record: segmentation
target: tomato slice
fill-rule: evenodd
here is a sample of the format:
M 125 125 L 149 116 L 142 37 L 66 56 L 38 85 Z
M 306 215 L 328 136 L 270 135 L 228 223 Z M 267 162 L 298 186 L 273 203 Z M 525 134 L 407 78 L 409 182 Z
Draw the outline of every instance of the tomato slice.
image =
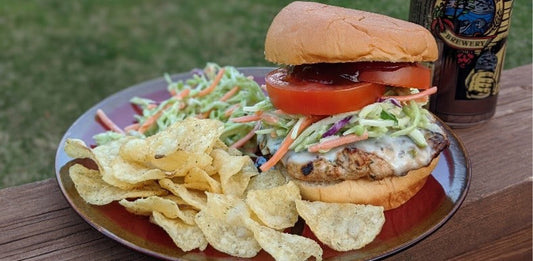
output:
M 361 81 L 378 83 L 398 87 L 402 87 L 422 89 L 427 89 L 431 87 L 431 73 L 429 69 L 419 64 L 411 63 L 400 63 L 370 62 L 363 63 L 358 63 L 357 66 L 359 69 L 358 80 Z
M 381 84 L 366 82 L 359 82 L 343 81 L 342 83 L 330 84 L 314 81 L 308 81 L 300 79 L 296 77 L 288 77 L 288 72 L 286 68 L 279 68 L 269 73 L 265 78 L 267 91 L 273 105 L 277 108 L 285 112 L 293 114 L 318 115 L 329 115 L 358 110 L 369 104 L 373 103 L 384 94 L 386 87 Z

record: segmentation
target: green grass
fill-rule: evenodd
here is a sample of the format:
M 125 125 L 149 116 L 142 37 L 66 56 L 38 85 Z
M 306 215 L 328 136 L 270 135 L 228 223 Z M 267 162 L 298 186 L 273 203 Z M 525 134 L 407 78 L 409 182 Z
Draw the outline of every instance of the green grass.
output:
M 51 0 L 29 1 L 0 1 L 0 188 L 54 177 L 54 158 L 59 140 L 73 121 L 91 106 L 109 95 L 134 84 L 161 76 L 165 73 L 176 73 L 202 66 L 211 61 L 224 65 L 247 66 L 260 66 L 271 65 L 263 59 L 263 43 L 265 34 L 272 18 L 288 1 L 117 1 L 73 1 Z M 506 69 L 531 62 L 531 1 L 515 1 L 506 65 Z M 408 0 L 389 1 L 325 1 L 333 4 L 384 13 L 402 19 L 408 19 Z

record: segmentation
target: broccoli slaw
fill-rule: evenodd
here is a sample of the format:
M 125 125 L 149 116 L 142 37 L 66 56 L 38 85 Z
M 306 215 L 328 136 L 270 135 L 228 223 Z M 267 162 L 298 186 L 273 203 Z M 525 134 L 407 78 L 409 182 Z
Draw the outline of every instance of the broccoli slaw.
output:
M 158 102 L 153 100 L 141 97 L 134 97 L 129 101 L 141 109 L 141 114 L 134 116 L 137 122 L 132 126 L 126 127 L 124 135 L 112 130 L 93 136 L 98 146 L 126 135 L 145 137 L 155 134 L 176 122 L 189 117 L 207 118 L 219 120 L 224 123 L 224 130 L 221 136 L 221 140 L 228 145 L 234 144 L 247 135 L 255 127 L 255 123 L 236 123 L 227 119 L 247 115 L 243 108 L 265 100 L 265 94 L 258 84 L 250 77 L 244 75 L 234 67 L 230 66 L 222 67 L 214 63 L 209 63 L 201 70 L 194 70 L 192 77 L 184 81 L 173 81 L 169 75 L 165 75 L 168 93 L 170 97 L 166 100 Z
M 365 106 L 360 110 L 333 115 L 322 119 L 312 124 L 297 136 L 289 148 L 297 152 L 304 150 L 315 144 L 331 139 L 351 134 L 355 134 L 360 136 L 367 132 L 369 138 L 377 138 L 385 135 L 398 136 L 405 135 L 410 137 L 418 146 L 423 147 L 428 145 L 421 131 L 423 129 L 435 131 L 440 128 L 434 121 L 432 116 L 427 110 L 422 107 L 425 103 L 412 100 L 403 104 L 391 98 Z M 260 112 L 264 115 L 270 115 L 268 120 L 262 119 L 262 128 L 255 134 L 262 135 L 271 135 L 271 137 L 283 137 L 293 134 L 297 128 L 297 123 L 305 116 L 287 114 L 275 109 L 268 99 L 253 106 L 244 108 L 244 110 L 252 113 L 256 113 Z M 276 120 L 271 119 L 273 116 Z
M 250 77 L 245 76 L 234 67 L 230 66 L 222 67 L 214 63 L 208 63 L 204 69 L 192 75 L 190 79 L 175 82 L 166 74 L 167 88 L 170 95 L 169 99 L 159 102 L 140 97 L 133 97 L 130 101 L 141 109 L 143 113 L 134 116 L 137 121 L 136 126 L 130 128 L 126 126 L 124 135 L 111 130 L 94 136 L 99 145 L 126 135 L 141 136 L 150 136 L 187 117 L 209 118 L 219 120 L 225 124 L 221 139 L 227 146 L 236 145 L 241 146 L 248 141 L 249 148 L 256 148 L 257 140 L 262 141 L 268 136 L 279 139 L 280 144 L 287 135 L 292 139 L 288 149 L 300 152 L 334 140 L 349 137 L 346 141 L 353 141 L 353 137 L 376 138 L 384 136 L 407 136 L 419 147 L 427 146 L 423 130 L 439 132 L 440 128 L 436 123 L 432 115 L 423 106 L 427 103 L 427 99 L 421 99 L 417 89 L 388 87 L 387 96 L 359 110 L 325 117 L 318 117 L 305 128 L 300 128 L 301 123 L 310 119 L 305 115 L 288 114 L 274 107 L 262 87 Z M 408 96 L 412 95 L 417 98 L 399 101 L 395 96 Z M 320 152 L 325 152 L 331 148 L 318 146 Z M 272 151 L 261 151 L 265 154 L 272 154 Z

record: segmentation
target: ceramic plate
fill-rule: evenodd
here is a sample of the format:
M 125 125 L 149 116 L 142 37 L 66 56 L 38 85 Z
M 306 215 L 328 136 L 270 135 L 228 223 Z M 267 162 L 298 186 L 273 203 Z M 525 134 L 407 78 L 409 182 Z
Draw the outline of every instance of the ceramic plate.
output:
M 149 98 L 155 100 L 164 100 L 168 98 L 165 79 L 161 78 L 133 86 L 108 97 L 87 111 L 76 120 L 64 135 L 57 150 L 55 166 L 58 183 L 65 197 L 74 210 L 88 223 L 103 234 L 131 248 L 149 255 L 165 259 L 223 259 L 229 257 L 209 247 L 204 251 L 196 251 L 184 253 L 177 248 L 163 230 L 149 222 L 147 217 L 131 215 L 120 204 L 114 203 L 104 206 L 93 206 L 84 202 L 78 194 L 68 174 L 68 167 L 74 163 L 65 153 L 63 149 L 66 138 L 78 138 L 83 140 L 89 145 L 94 145 L 93 135 L 105 130 L 96 120 L 95 115 L 97 108 L 103 109 L 121 128 L 134 122 L 133 115 L 137 113 L 129 101 L 134 96 Z M 386 221 L 381 232 L 373 242 L 362 249 L 346 252 L 336 252 L 323 245 L 324 259 L 333 258 L 340 258 L 348 260 L 359 259 L 374 259 L 391 255 L 408 247 L 421 240 L 442 226 L 456 211 L 464 199 L 469 187 L 471 176 L 469 161 L 462 143 L 448 127 L 444 126 L 450 138 L 450 147 L 444 151 L 437 166 L 420 192 L 399 208 L 385 212 Z M 252 75 L 260 85 L 264 83 L 263 76 L 273 68 L 239 68 L 246 75 Z M 190 78 L 191 72 L 172 76 L 174 80 Z M 261 259 L 270 256 L 262 250 L 256 258 Z M 305 235 L 310 235 L 308 230 L 305 226 L 301 231 Z M 91 162 L 81 162 L 87 165 Z

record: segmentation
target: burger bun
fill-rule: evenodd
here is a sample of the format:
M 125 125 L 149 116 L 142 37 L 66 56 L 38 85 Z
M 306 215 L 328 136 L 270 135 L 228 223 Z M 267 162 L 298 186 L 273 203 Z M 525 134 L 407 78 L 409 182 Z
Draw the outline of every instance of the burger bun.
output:
M 304 2 L 296 1 L 283 8 L 273 20 L 266 36 L 265 45 L 265 59 L 278 64 L 293 65 L 321 63 L 335 63 L 373 61 L 396 62 L 410 62 L 433 61 L 437 59 L 438 55 L 437 45 L 431 33 L 422 26 L 406 21 L 379 14 L 311 2 Z

